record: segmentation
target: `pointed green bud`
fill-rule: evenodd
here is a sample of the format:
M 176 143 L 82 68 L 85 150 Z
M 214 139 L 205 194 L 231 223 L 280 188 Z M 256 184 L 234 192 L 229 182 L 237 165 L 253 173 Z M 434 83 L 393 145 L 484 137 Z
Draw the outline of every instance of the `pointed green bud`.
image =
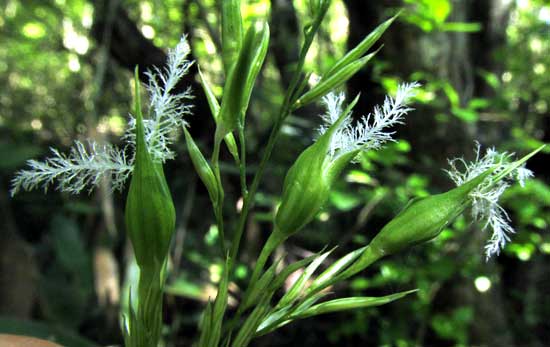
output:
M 136 103 L 135 107 L 136 125 L 136 150 L 134 168 L 126 203 L 125 220 L 128 234 L 132 243 L 138 265 L 142 268 L 150 268 L 154 266 L 161 266 L 165 260 L 168 253 L 171 240 L 175 227 L 175 211 L 172 199 L 166 182 L 161 164 L 153 162 L 147 148 L 145 140 L 138 78 L 136 69 L 135 85 Z
M 381 297 L 352 297 L 336 299 L 324 302 L 311 307 L 295 315 L 290 317 L 294 319 L 299 319 L 324 314 L 335 312 L 351 310 L 352 309 L 373 307 L 383 305 L 402 298 L 410 294 L 417 292 L 419 290 L 414 290 L 404 291 Z
M 275 222 L 276 228 L 284 234 L 290 234 L 300 229 L 312 220 L 327 200 L 330 190 L 331 183 L 325 173 L 328 159 L 327 154 L 329 138 L 329 134 L 325 134 L 314 144 L 305 150 L 290 169 L 286 175 L 283 187 L 282 200 L 276 215 Z
M 412 199 L 398 215 L 393 219 L 380 231 L 366 248 L 357 261 L 330 283 L 343 280 L 361 271 L 379 259 L 387 255 L 393 254 L 404 249 L 433 239 L 439 235 L 444 228 L 463 212 L 466 207 L 471 203 L 470 193 L 490 175 L 493 169 L 488 170 L 460 186 L 444 193 L 421 198 Z
M 216 138 L 220 141 L 230 132 L 236 129 L 240 126 L 244 126 L 244 119 L 254 84 L 257 76 L 262 66 L 267 52 L 269 41 L 269 27 L 266 21 L 260 21 L 252 24 L 248 30 L 237 60 L 230 72 L 227 79 L 222 100 L 220 114 L 220 122 L 216 130 Z
M 269 256 L 275 249 L 279 245 L 289 237 L 311 221 L 319 211 L 327 200 L 333 183 L 345 165 L 342 161 L 334 162 L 328 152 L 332 138 L 340 126 L 349 116 L 352 109 L 358 101 L 357 96 L 340 115 L 336 121 L 319 137 L 315 143 L 303 151 L 296 161 L 288 171 L 283 184 L 283 190 L 281 202 L 275 217 L 274 228 L 258 257 L 254 271 L 251 277 L 251 284 L 257 280 Z M 350 156 L 348 161 L 354 158 Z
M 308 104 L 327 94 L 331 91 L 338 88 L 348 81 L 348 80 L 360 70 L 375 56 L 378 50 L 352 62 L 342 67 L 328 75 L 325 74 L 318 84 L 317 84 L 311 89 L 299 98 L 293 106 L 294 110 Z
M 386 31 L 399 15 L 401 13 L 398 13 L 378 26 L 355 47 L 351 50 L 343 57 L 336 62 L 326 74 L 328 76 L 329 76 L 354 61 L 362 57 L 380 38 L 385 31 Z
M 207 81 L 204 77 L 200 68 L 199 67 L 198 71 L 200 82 L 203 87 L 209 106 L 212 115 L 217 125 L 219 123 L 219 119 L 220 107 L 218 102 L 210 86 Z M 239 155 L 237 145 L 234 137 L 232 133 L 230 133 L 225 136 L 224 140 L 227 146 L 229 151 L 234 158 L 236 162 L 239 162 Z
M 488 159 L 484 157 L 473 163 L 467 164 L 467 171 L 476 172 L 480 168 L 489 168 L 456 188 L 441 194 L 411 200 L 403 210 L 380 231 L 366 248 L 359 259 L 341 274 L 335 282 L 343 280 L 361 271 L 379 259 L 387 255 L 392 254 L 404 249 L 433 239 L 459 215 L 463 213 L 464 209 L 474 203 L 475 210 L 475 202 L 472 193 L 482 187 L 486 190 L 496 185 L 519 168 L 531 157 L 545 147 L 541 146 L 522 158 L 509 164 L 503 164 L 501 155 L 498 163 L 492 162 L 492 158 Z M 490 155 L 500 155 L 492 150 Z
M 220 198 L 218 186 L 217 181 L 213 172 L 209 164 L 194 141 L 192 137 L 184 126 L 184 131 L 188 152 L 194 167 L 201 180 L 206 187 L 213 205 L 214 206 L 218 206 Z
M 242 38 L 243 34 L 242 21 L 240 7 L 240 0 L 225 0 L 221 2 L 222 4 L 222 57 L 225 71 L 228 73 L 236 61 L 242 44 Z
M 332 185 L 343 169 L 357 153 L 356 151 L 344 155 L 336 160 L 332 160 L 328 153 L 331 140 L 339 126 L 343 123 L 358 100 L 358 96 L 342 113 L 337 121 L 322 135 L 318 138 L 316 142 L 304 151 L 289 170 L 284 180 L 282 198 L 281 203 L 275 218 L 276 231 L 287 237 L 300 229 L 312 220 L 327 200 Z
M 461 214 L 470 202 L 469 193 L 479 185 L 493 171 L 490 169 L 475 178 L 456 188 L 444 193 L 411 200 L 407 206 L 377 234 L 368 247 L 378 249 L 383 255 L 392 254 L 409 247 L 431 240 L 439 235 L 443 229 L 459 215 Z

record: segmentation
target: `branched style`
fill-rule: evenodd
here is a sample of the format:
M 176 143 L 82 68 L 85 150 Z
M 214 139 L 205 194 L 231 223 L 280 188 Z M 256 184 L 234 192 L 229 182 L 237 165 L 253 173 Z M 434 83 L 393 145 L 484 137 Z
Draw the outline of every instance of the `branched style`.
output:
M 484 249 L 488 260 L 492 255 L 498 255 L 501 250 L 510 239 L 509 235 L 515 232 L 510 223 L 510 218 L 507 213 L 498 203 L 501 196 L 510 185 L 516 181 L 523 187 L 526 180 L 533 177 L 533 173 L 525 167 L 519 167 L 511 171 L 501 180 L 495 182 L 494 178 L 507 169 L 514 157 L 514 153 L 499 153 L 493 148 L 488 148 L 483 156 L 481 152 L 481 145 L 476 142 L 476 159 L 470 163 L 461 158 L 457 158 L 449 161 L 451 168 L 446 172 L 456 185 L 460 186 L 490 169 L 493 169 L 492 173 L 478 186 L 469 194 L 472 201 L 472 217 L 476 220 L 483 222 L 483 231 L 490 227 L 493 233 Z
M 86 189 L 91 190 L 101 182 L 102 178 L 111 176 L 113 190 L 121 189 L 133 170 L 135 154 L 133 149 L 131 155 L 127 155 L 125 149 L 118 148 L 110 144 L 102 144 L 89 140 L 86 144 L 76 140 L 68 155 L 52 148 L 53 156 L 42 161 L 31 160 L 27 162 L 29 168 L 18 171 L 13 179 L 11 192 L 12 196 L 23 190 L 31 190 L 43 187 L 45 191 L 57 181 L 57 189 L 61 191 L 76 194 Z M 162 70 L 158 69 L 148 72 L 150 82 L 147 89 L 150 96 L 150 118 L 144 120 L 145 136 L 148 150 L 154 161 L 163 162 L 174 157 L 174 153 L 169 148 L 173 141 L 175 131 L 186 125 L 185 116 L 190 114 L 191 105 L 185 102 L 192 98 L 189 88 L 180 94 L 174 93 L 175 87 L 181 79 L 188 71 L 193 62 L 187 60 L 190 48 L 184 35 L 174 49 L 169 50 L 167 66 Z M 123 139 L 127 147 L 135 149 L 135 120 L 132 116 Z
M 395 133 L 387 131 L 386 128 L 402 123 L 402 117 L 413 109 L 407 106 L 407 102 L 414 96 L 415 89 L 419 87 L 419 83 L 413 82 L 399 85 L 394 99 L 390 96 L 386 96 L 383 105 L 375 107 L 373 113 L 362 117 L 354 126 L 351 119 L 351 112 L 344 116 L 344 120 L 339 126 L 331 140 L 329 155 L 333 160 L 344 154 L 360 149 L 362 150 L 379 149 L 386 141 L 393 141 L 392 136 Z M 330 93 L 323 98 L 323 102 L 327 109 L 327 112 L 321 116 L 325 124 L 319 128 L 319 134 L 324 134 L 328 129 L 332 125 L 338 120 L 342 113 L 342 107 L 346 96 L 342 93 Z
M 147 89 L 150 99 L 150 119 L 144 119 L 145 137 L 149 151 L 155 161 L 164 162 L 168 159 L 174 159 L 174 153 L 169 147 L 173 142 L 175 133 L 183 126 L 188 125 L 183 116 L 190 115 L 192 105 L 186 102 L 192 98 L 191 89 L 187 89 L 181 93 L 174 93 L 175 88 L 183 76 L 187 74 L 193 62 L 186 59 L 191 51 L 185 35 L 174 49 L 169 50 L 167 65 L 163 70 L 156 68 L 152 71 L 147 71 L 149 82 Z M 125 136 L 131 144 L 135 144 L 135 120 L 132 115 Z
M 87 187 L 91 188 L 98 185 L 103 177 L 110 175 L 112 180 L 112 187 L 116 190 L 122 188 L 133 169 L 132 164 L 127 158 L 124 151 L 108 144 L 100 145 L 95 142 L 90 141 L 86 144 L 76 140 L 69 154 L 60 153 L 57 149 L 51 148 L 52 156 L 44 161 L 28 160 L 29 169 L 20 170 L 12 181 L 12 187 L 11 192 L 12 196 L 22 190 L 31 190 L 41 187 L 46 191 L 57 179 L 59 190 L 77 194 Z

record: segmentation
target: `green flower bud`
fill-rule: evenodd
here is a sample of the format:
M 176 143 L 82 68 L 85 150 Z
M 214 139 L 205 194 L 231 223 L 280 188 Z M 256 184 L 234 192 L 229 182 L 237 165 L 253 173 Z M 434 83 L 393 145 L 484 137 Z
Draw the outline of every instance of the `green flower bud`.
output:
M 407 206 L 377 234 L 368 247 L 376 249 L 383 255 L 392 254 L 414 245 L 428 241 L 437 237 L 446 226 L 462 213 L 471 201 L 469 193 L 479 185 L 490 174 L 492 170 L 490 169 L 466 183 L 456 188 L 444 193 L 411 200 Z
M 417 198 L 410 201 L 405 208 L 380 231 L 366 248 L 357 261 L 339 275 L 337 280 L 343 280 L 361 271 L 379 259 L 387 255 L 392 254 L 404 249 L 433 239 L 439 235 L 444 228 L 463 212 L 466 207 L 471 203 L 470 192 L 483 182 L 491 173 L 493 169 L 488 170 L 460 186 L 447 192 L 422 198 Z
M 226 0 L 222 2 L 222 55 L 224 67 L 227 74 L 237 59 L 242 43 L 243 30 L 242 25 L 242 21 L 240 7 L 240 0 Z
M 175 211 L 172 199 L 166 182 L 161 164 L 153 162 L 147 148 L 145 140 L 140 101 L 139 82 L 136 69 L 136 77 L 135 81 L 136 89 L 136 150 L 135 163 L 126 204 L 125 219 L 128 234 L 133 245 L 137 262 L 141 268 L 150 268 L 154 266 L 160 266 L 166 258 L 171 240 L 175 227 Z
M 476 162 L 466 164 L 466 173 L 455 172 L 454 165 L 449 173 L 453 181 L 462 183 L 456 188 L 444 193 L 423 198 L 411 200 L 403 210 L 381 230 L 364 250 L 359 259 L 335 279 L 332 283 L 343 280 L 357 273 L 384 256 L 395 253 L 408 247 L 431 240 L 438 236 L 442 230 L 467 208 L 472 204 L 475 212 L 476 202 L 472 194 L 495 194 L 490 190 L 498 186 L 499 182 L 509 176 L 519 176 L 520 182 L 531 175 L 522 171 L 516 171 L 530 158 L 545 147 L 541 146 L 519 160 L 508 164 L 505 160 L 510 155 L 506 154 L 499 154 L 493 150 L 488 151 L 488 154 L 480 158 L 479 153 L 479 148 Z M 468 180 L 470 173 L 482 172 Z
M 341 67 L 336 71 L 330 73 L 332 74 L 323 76 L 319 83 L 314 86 L 314 87 L 299 98 L 294 105 L 294 110 L 312 102 L 325 95 L 331 91 L 338 88 L 344 84 L 360 70 L 375 56 L 378 50 Z
M 209 194 L 211 200 L 214 206 L 218 206 L 220 199 L 218 184 L 214 174 L 210 166 L 197 146 L 188 131 L 184 127 L 184 132 L 186 140 L 188 151 L 193 164 L 195 169 L 201 180 L 206 187 Z
M 281 204 L 276 215 L 275 222 L 276 228 L 286 234 L 299 230 L 315 216 L 325 202 L 330 191 L 330 187 L 331 183 L 325 173 L 326 163 L 327 142 L 326 137 L 320 140 L 302 153 L 288 172 L 284 182 L 284 185 Z
M 358 150 L 347 153 L 333 160 L 328 153 L 332 138 L 342 122 L 349 116 L 350 111 L 355 105 L 358 99 L 357 97 L 342 113 L 337 121 L 312 145 L 303 152 L 289 170 L 284 180 L 282 198 L 281 203 L 275 218 L 275 232 L 280 233 L 285 238 L 297 231 L 312 220 L 327 200 L 333 183 L 343 169 L 357 154 Z
M 333 137 L 341 125 L 349 116 L 351 110 L 359 100 L 357 96 L 340 115 L 336 121 L 318 138 L 316 142 L 304 151 L 289 170 L 285 178 L 283 186 L 282 200 L 274 220 L 274 229 L 265 244 L 257 260 L 255 269 L 251 277 L 251 283 L 255 283 L 269 256 L 277 246 L 312 220 L 327 200 L 332 184 L 345 166 L 360 150 L 354 150 L 344 154 L 335 159 L 329 154 L 329 148 Z
M 234 66 L 229 73 L 225 87 L 220 110 L 220 122 L 216 130 L 216 138 L 220 141 L 230 132 L 234 130 L 239 126 L 243 126 L 245 115 L 255 81 L 266 55 L 269 42 L 269 27 L 266 21 L 253 23 L 248 30 L 237 60 Z

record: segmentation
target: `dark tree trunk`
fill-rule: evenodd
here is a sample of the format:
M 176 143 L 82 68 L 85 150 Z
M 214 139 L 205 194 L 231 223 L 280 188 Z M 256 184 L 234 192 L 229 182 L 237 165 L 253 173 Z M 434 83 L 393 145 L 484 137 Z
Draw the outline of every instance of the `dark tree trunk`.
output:
M 283 87 L 287 88 L 292 78 L 292 64 L 297 61 L 299 53 L 299 42 L 300 32 L 298 20 L 296 16 L 296 12 L 294 8 L 293 1 L 289 0 L 271 0 L 271 23 L 270 27 L 272 32 L 270 51 L 272 54 L 276 65 L 280 73 Z

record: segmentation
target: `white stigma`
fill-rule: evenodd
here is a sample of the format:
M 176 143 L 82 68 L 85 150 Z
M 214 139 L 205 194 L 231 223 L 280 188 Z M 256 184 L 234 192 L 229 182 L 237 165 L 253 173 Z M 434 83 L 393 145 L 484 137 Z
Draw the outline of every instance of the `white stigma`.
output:
M 102 145 L 90 140 L 85 144 L 76 140 L 68 155 L 60 153 L 57 149 L 52 149 L 52 156 L 42 161 L 31 160 L 27 162 L 29 168 L 18 171 L 12 181 L 11 196 L 22 190 L 31 190 L 42 187 L 45 191 L 56 182 L 58 190 L 76 194 L 87 188 L 91 191 L 96 186 L 100 184 L 102 178 L 110 176 L 113 190 L 121 189 L 133 170 L 135 152 L 127 158 L 125 149 L 121 149 L 109 144 Z M 168 60 L 165 68 L 147 72 L 149 79 L 147 90 L 150 95 L 150 117 L 143 121 L 147 148 L 153 159 L 159 162 L 174 158 L 174 154 L 169 147 L 174 140 L 174 133 L 183 126 L 187 124 L 183 117 L 189 114 L 191 106 L 185 102 L 193 97 L 188 89 L 180 93 L 175 93 L 175 88 L 192 64 L 187 58 L 190 50 L 185 36 L 183 36 L 177 46 L 168 52 Z M 129 125 L 123 138 L 126 142 L 125 146 L 135 150 L 135 119 L 131 117 Z
M 414 94 L 414 90 L 419 86 L 418 82 L 399 84 L 395 98 L 386 95 L 383 105 L 375 107 L 373 113 L 363 117 L 354 125 L 351 120 L 351 112 L 347 114 L 332 136 L 329 152 L 330 157 L 334 160 L 340 156 L 355 151 L 365 151 L 371 149 L 379 149 L 385 142 L 394 141 L 392 137 L 394 133 L 386 130 L 386 128 L 403 123 L 402 119 L 412 108 L 407 107 L 407 103 Z M 321 135 L 340 118 L 343 111 L 343 102 L 345 98 L 343 93 L 337 94 L 331 93 L 323 98 L 323 102 L 327 108 L 327 112 L 321 116 L 324 122 L 319 131 Z
M 476 161 L 468 162 L 461 158 L 454 159 L 449 161 L 451 168 L 447 172 L 450 178 L 459 186 L 478 176 L 489 169 L 493 168 L 492 173 L 479 185 L 470 192 L 470 197 L 472 200 L 472 217 L 476 220 L 483 222 L 482 230 L 486 230 L 489 226 L 492 230 L 492 235 L 484 248 L 487 260 L 494 255 L 498 255 L 501 250 L 510 239 L 509 235 L 515 232 L 510 223 L 510 219 L 507 213 L 498 203 L 501 196 L 505 191 L 513 182 L 518 181 L 523 187 L 526 180 L 533 177 L 533 173 L 525 167 L 520 167 L 512 171 L 504 178 L 497 182 L 493 182 L 493 178 L 508 168 L 515 154 L 506 152 L 500 153 L 493 148 L 487 149 L 485 155 L 481 156 L 481 147 L 479 143 L 476 143 Z
M 168 51 L 168 59 L 166 67 L 162 70 L 157 68 L 152 71 L 147 71 L 149 82 L 147 88 L 150 100 L 150 118 L 143 121 L 146 142 L 148 146 L 148 150 L 155 161 L 164 162 L 168 159 L 174 159 L 174 153 L 169 147 L 173 142 L 178 131 L 183 126 L 188 125 L 183 116 L 190 115 L 191 105 L 185 102 L 193 97 L 189 89 L 179 93 L 173 93 L 182 76 L 186 75 L 193 62 L 188 61 L 187 57 L 190 52 L 190 48 L 184 35 L 176 47 Z M 125 136 L 131 145 L 135 145 L 135 120 L 132 116 Z

